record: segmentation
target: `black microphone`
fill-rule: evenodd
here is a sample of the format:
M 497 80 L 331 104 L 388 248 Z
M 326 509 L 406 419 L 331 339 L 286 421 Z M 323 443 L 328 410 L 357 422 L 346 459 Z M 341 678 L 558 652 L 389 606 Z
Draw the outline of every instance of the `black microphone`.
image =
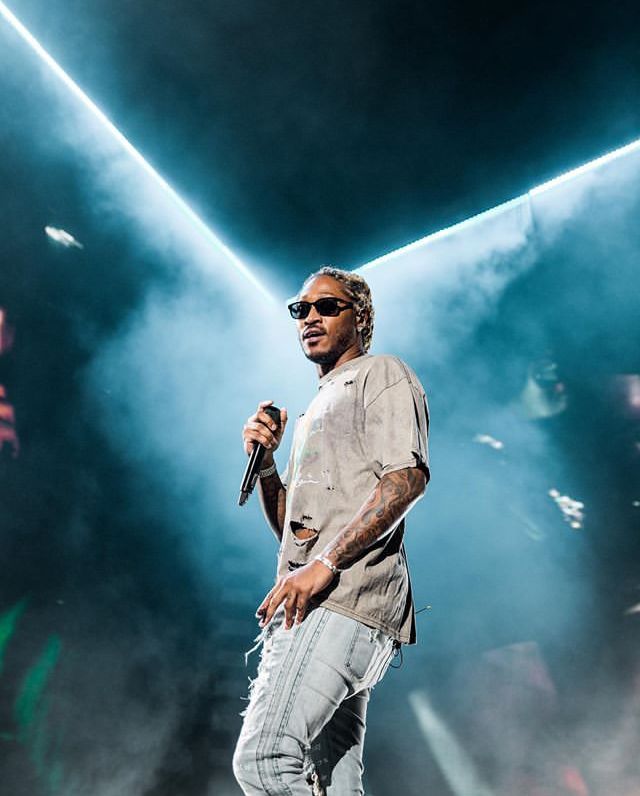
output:
M 266 450 L 262 444 L 256 443 L 249 459 L 242 481 L 238 503 L 239 506 L 244 505 L 252 492 L 255 486 Z M 276 406 L 266 406 L 264 410 L 276 424 L 278 430 L 280 427 L 280 411 Z

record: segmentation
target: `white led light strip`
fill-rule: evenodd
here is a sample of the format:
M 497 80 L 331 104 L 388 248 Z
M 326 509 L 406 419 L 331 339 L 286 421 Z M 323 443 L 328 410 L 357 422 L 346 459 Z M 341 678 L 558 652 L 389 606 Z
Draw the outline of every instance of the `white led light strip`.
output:
M 462 229 L 492 216 L 497 215 L 508 209 L 551 190 L 569 181 L 634 152 L 640 151 L 640 138 L 628 144 L 612 151 L 548 181 L 532 189 L 527 193 L 453 225 L 445 228 L 374 259 L 357 268 L 356 271 L 364 271 L 433 242 L 458 232 Z

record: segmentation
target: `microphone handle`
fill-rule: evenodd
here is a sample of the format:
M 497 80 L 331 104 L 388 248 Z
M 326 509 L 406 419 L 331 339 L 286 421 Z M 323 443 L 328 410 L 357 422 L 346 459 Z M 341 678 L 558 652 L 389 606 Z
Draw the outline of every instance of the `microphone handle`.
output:
M 254 447 L 245 470 L 241 486 L 238 502 L 240 506 L 244 505 L 252 492 L 256 484 L 263 458 L 266 452 L 266 448 L 262 444 L 258 443 Z M 280 410 L 274 406 L 267 406 L 265 411 L 277 425 L 278 429 L 280 426 Z

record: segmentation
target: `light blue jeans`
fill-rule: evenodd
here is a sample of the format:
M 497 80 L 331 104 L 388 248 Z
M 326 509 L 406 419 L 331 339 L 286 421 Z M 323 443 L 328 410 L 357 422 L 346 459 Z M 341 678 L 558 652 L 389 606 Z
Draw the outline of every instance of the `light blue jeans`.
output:
M 301 624 L 286 631 L 283 624 L 283 611 L 278 611 L 259 639 L 263 644 L 257 678 L 251 684 L 249 702 L 233 759 L 234 774 L 246 796 L 308 796 L 312 793 L 325 793 L 329 796 L 362 796 L 362 756 L 367 706 L 371 689 L 384 675 L 396 648 L 394 640 L 383 632 L 320 606 L 311 610 Z

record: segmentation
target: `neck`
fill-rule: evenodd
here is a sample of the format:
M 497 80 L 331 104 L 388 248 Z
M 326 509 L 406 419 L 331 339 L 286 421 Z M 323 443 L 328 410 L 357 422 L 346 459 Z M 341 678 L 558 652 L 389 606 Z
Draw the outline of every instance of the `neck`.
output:
M 358 344 L 349 348 L 341 354 L 339 358 L 333 362 L 329 363 L 317 363 L 318 378 L 321 378 L 331 371 L 343 364 L 364 354 L 364 352 L 360 344 Z

